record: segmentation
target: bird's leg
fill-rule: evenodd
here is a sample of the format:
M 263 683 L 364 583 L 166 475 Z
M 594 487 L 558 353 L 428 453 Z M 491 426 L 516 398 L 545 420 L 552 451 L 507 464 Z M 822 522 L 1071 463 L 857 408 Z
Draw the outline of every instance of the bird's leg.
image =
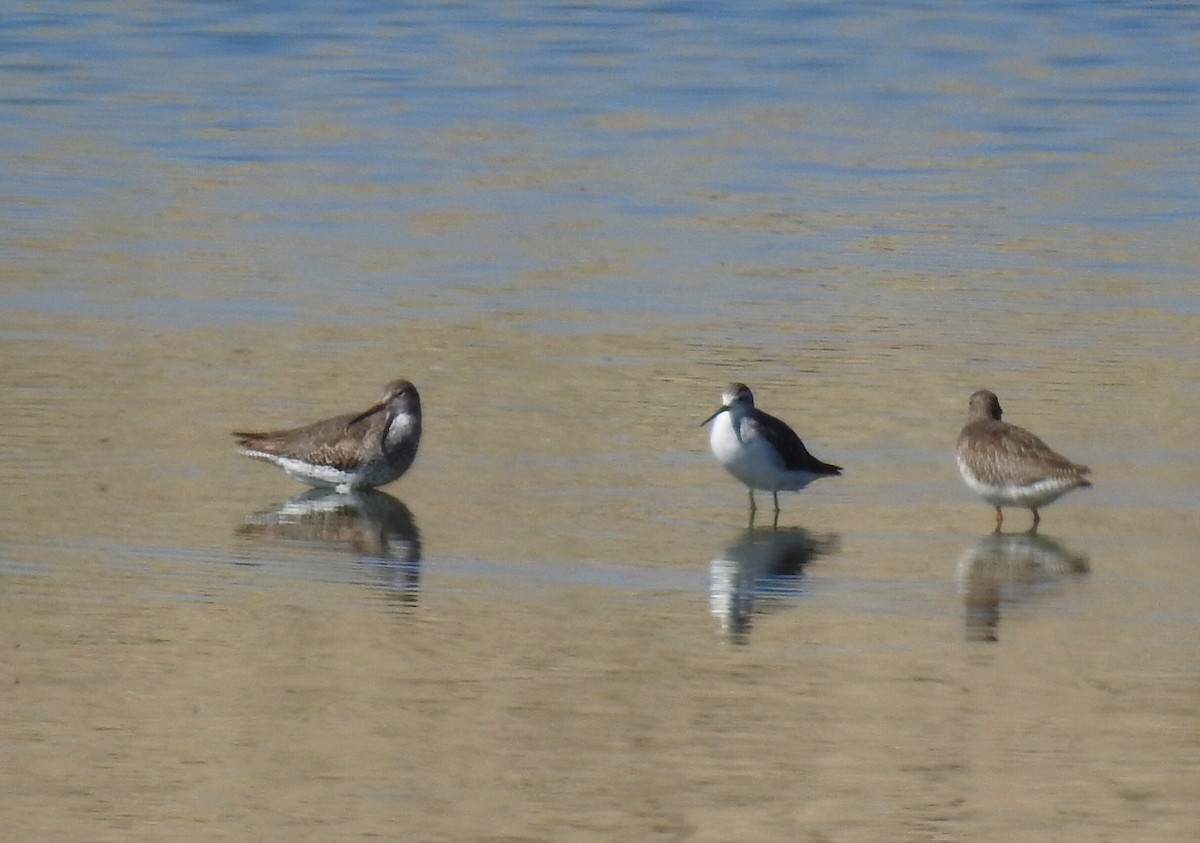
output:
M 775 514 L 777 519 L 780 509 L 778 501 L 778 495 L 777 491 L 773 491 L 774 508 Z
M 995 527 L 995 532 L 1000 532 L 1002 527 L 1003 515 L 1001 507 L 995 507 L 996 512 Z
M 779 509 L 777 508 L 774 513 L 772 525 L 772 529 L 776 531 L 778 530 Z
M 1033 518 L 1033 523 L 1030 532 L 1034 534 L 1037 530 L 1040 521 L 1040 516 L 1037 508 L 1032 508 Z

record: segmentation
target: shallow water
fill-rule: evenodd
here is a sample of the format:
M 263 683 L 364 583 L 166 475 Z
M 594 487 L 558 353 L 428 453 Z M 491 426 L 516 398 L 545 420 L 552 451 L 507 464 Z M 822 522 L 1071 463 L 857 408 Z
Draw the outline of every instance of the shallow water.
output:
M 0 156 L 0 495 L 0 632 L 9 689 L 0 702 L 0 817 L 8 839 L 823 840 L 1195 839 L 1200 781 L 1200 465 L 1194 445 L 1200 379 L 1198 11 L 1173 4 L 743 4 L 736 15 L 716 7 L 438 4 L 431 7 L 190 4 L 149 11 L 107 2 L 12 14 L 0 37 Z M 378 494 L 333 501 L 233 452 L 229 429 L 290 425 L 368 405 L 398 375 L 420 386 L 426 434 L 412 473 Z M 971 391 L 996 390 L 1009 418 L 1095 470 L 1096 485 L 1045 509 L 1039 537 L 1024 536 L 1028 513 L 1009 512 L 1004 537 L 991 537 L 992 513 L 959 483 L 951 452 Z M 784 497 L 779 526 L 748 529 L 745 491 L 712 463 L 700 425 L 731 378 L 750 382 L 762 407 L 793 423 L 815 455 L 847 467 L 845 476 Z

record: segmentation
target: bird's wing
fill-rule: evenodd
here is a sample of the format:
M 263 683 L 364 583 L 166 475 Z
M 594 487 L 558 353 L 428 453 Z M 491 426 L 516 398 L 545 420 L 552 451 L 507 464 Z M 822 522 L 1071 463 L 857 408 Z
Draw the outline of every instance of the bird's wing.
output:
M 234 432 L 240 446 L 248 450 L 344 469 L 352 468 L 360 461 L 363 444 L 382 437 L 382 433 L 375 433 L 374 428 L 383 426 L 385 413 L 381 410 L 368 414 L 345 414 L 293 429 L 252 433 Z
M 757 418 L 748 418 L 745 423 L 752 424 L 759 433 L 770 443 L 781 456 L 786 469 L 792 471 L 804 471 L 816 474 L 840 474 L 842 469 L 838 466 L 824 462 L 814 457 L 807 449 L 797 434 L 783 421 L 769 414 L 760 412 Z
M 1084 476 L 1091 471 L 1087 466 L 1075 464 L 1052 449 L 1036 435 L 1022 428 L 1003 422 L 984 420 L 967 425 L 960 435 L 959 454 L 976 475 L 986 482 L 999 485 L 1005 482 L 1026 485 L 1049 479 L 1074 479 L 1085 485 Z

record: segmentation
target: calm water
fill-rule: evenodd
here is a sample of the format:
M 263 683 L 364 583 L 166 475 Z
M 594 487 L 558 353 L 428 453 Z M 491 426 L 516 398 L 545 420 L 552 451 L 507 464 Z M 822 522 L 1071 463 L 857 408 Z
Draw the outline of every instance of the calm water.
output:
M 1200 7 L 1163 3 L 469 4 L 99 3 L 6 10 L 0 30 L 0 495 L 0 635 L 7 691 L 0 700 L 0 820 L 11 840 L 350 839 L 561 841 L 1194 840 L 1200 818 L 1200 462 L 1194 445 L 1200 393 Z M 233 452 L 229 429 L 293 424 L 367 405 L 398 375 L 421 387 L 427 430 L 414 471 L 381 493 L 331 500 Z M 950 454 L 972 390 L 995 389 L 1009 418 L 1095 470 L 1096 485 L 1045 510 L 1039 536 L 1023 535 L 1028 513 L 1010 512 L 1004 536 L 990 536 L 991 512 L 961 485 Z M 779 529 L 747 527 L 745 491 L 711 462 L 701 427 L 727 379 L 743 380 L 845 476 L 784 497 Z

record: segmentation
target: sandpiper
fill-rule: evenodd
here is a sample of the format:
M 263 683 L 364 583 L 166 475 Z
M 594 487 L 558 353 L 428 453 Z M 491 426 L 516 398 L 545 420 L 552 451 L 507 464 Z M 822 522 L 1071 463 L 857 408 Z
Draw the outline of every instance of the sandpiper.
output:
M 710 447 L 714 455 L 727 471 L 747 486 L 749 492 L 751 517 L 756 510 L 754 489 L 772 491 L 776 517 L 779 512 L 778 491 L 800 491 L 816 479 L 840 475 L 841 467 L 823 462 L 812 456 L 796 433 L 783 421 L 755 408 L 753 393 L 744 383 L 731 383 L 723 390 L 721 407 L 701 424 L 714 422 L 710 430 Z
M 1039 438 L 1027 430 L 1001 421 L 1002 410 L 996 394 L 983 388 L 972 395 L 969 402 L 968 422 L 959 435 L 956 452 L 958 466 L 964 482 L 996 510 L 996 531 L 1000 529 L 1003 518 L 1002 506 L 1024 507 L 1032 511 L 1034 531 L 1040 522 L 1039 510 L 1073 489 L 1092 486 L 1086 476 L 1091 470 L 1086 466 L 1075 464 L 1050 448 Z
M 405 473 L 415 460 L 421 435 L 421 408 L 418 390 L 407 380 L 399 379 L 387 384 L 382 401 L 362 412 L 345 414 L 293 429 L 267 432 L 235 432 L 242 454 L 274 463 L 294 478 L 314 487 L 331 487 L 342 493 L 358 488 L 372 488 L 390 483 Z

